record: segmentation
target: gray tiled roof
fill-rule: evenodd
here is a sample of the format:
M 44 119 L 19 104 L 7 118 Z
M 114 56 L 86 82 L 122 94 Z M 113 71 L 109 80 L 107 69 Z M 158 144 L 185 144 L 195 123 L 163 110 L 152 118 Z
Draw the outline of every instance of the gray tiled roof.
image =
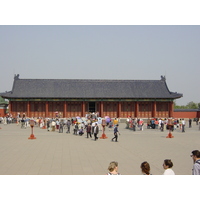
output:
M 171 98 L 173 99 L 182 97 L 182 94 L 174 93 L 169 91 L 165 80 L 161 79 L 162 80 L 97 80 L 93 79 L 89 80 L 83 79 L 80 80 L 76 79 L 19 79 L 18 77 L 14 79 L 13 88 L 11 92 L 5 93 L 2 96 L 9 98 Z

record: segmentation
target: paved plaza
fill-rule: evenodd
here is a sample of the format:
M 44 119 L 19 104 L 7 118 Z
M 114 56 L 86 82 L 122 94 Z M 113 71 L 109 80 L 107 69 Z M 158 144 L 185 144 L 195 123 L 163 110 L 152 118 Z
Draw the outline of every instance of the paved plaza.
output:
M 175 130 L 173 133 L 174 138 L 166 138 L 168 131 L 160 132 L 160 130 L 146 129 L 146 123 L 143 131 L 138 131 L 134 132 L 125 128 L 125 123 L 119 123 L 119 129 L 120 133 L 119 142 L 112 142 L 113 130 L 106 129 L 106 134 L 109 139 L 99 139 L 96 141 L 86 137 L 86 133 L 82 136 L 77 136 L 72 134 L 72 129 L 69 135 L 64 128 L 64 133 L 53 132 L 49 132 L 45 129 L 34 127 L 34 134 L 36 139 L 32 140 L 28 139 L 31 133 L 31 128 L 23 129 L 15 124 L 5 125 L 1 124 L 0 135 L 0 175 L 103 175 L 107 173 L 108 164 L 112 161 L 118 161 L 119 165 L 119 172 L 124 175 L 141 175 L 140 164 L 144 161 L 150 162 L 151 172 L 154 176 L 163 174 L 164 170 L 162 166 L 164 159 L 171 159 L 174 164 L 173 170 L 178 175 L 191 175 L 192 171 L 193 162 L 190 156 L 192 150 L 200 149 L 200 132 L 197 125 L 193 122 L 192 128 L 188 128 L 188 122 L 186 125 L 186 132 L 182 133 L 180 129 Z M 103 134 L 100 130 L 99 137 Z

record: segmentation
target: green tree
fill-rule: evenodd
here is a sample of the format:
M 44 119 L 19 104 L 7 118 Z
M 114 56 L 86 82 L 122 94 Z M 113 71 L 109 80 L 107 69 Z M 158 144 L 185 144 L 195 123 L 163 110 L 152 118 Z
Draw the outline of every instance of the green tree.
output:
M 0 103 L 7 103 L 8 104 L 7 100 L 6 102 L 5 99 L 4 100 L 0 95 Z
M 185 106 L 189 109 L 198 109 L 198 107 L 197 103 L 195 103 L 192 101 L 190 102 Z
M 183 105 L 178 105 L 177 106 L 176 101 L 174 101 L 174 109 L 187 109 L 187 107 Z
M 186 104 L 188 105 L 178 105 L 177 106 L 176 101 L 174 101 L 174 109 L 198 109 L 199 108 L 200 110 L 200 103 L 195 103 L 192 101 L 188 103 Z

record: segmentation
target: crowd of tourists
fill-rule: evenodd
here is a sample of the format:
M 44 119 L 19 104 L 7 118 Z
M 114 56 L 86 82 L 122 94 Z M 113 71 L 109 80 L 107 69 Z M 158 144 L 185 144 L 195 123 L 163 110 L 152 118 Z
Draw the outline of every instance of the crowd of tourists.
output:
M 148 118 L 146 122 L 146 128 L 149 129 L 160 129 L 161 131 L 168 130 L 175 131 L 173 130 L 179 129 L 183 131 L 181 132 L 185 132 L 186 121 L 185 119 L 165 118 Z M 144 129 L 145 124 L 143 119 L 134 118 L 128 117 L 126 121 L 126 127 L 127 129 L 131 129 L 134 131 L 138 130 L 143 131 Z M 188 122 L 189 128 L 193 127 L 192 126 L 192 119 L 189 119 Z M 200 129 L 200 123 L 199 118 L 196 118 L 196 124 L 199 125 L 199 131 Z
M 11 116 L 13 115 L 8 113 L 5 117 L 0 117 L 0 124 L 4 124 L 4 125 L 8 124 L 15 123 L 23 128 L 30 127 L 30 123 L 29 123 L 31 119 L 35 121 L 35 126 L 42 128 L 47 128 L 48 131 L 54 131 L 59 130 L 60 134 L 66 129 L 67 129 L 66 133 L 70 133 L 71 130 L 76 135 L 83 135 L 84 132 L 89 133 L 89 136 L 94 133 L 95 122 L 98 126 L 98 130 L 102 130 L 102 119 L 104 119 L 107 126 L 109 130 L 113 129 L 116 125 L 120 123 L 120 118 L 111 119 L 108 115 L 104 118 L 100 118 L 99 113 L 87 113 L 85 117 L 79 118 L 81 117 L 73 117 L 69 119 L 64 118 L 60 118 L 56 116 L 53 118 L 46 118 L 38 117 L 32 118 L 27 117 L 24 112 L 21 116 L 19 112 L 16 119 Z M 126 129 L 130 129 L 134 131 L 142 131 L 145 129 L 157 129 L 161 131 L 168 130 L 170 129 L 172 131 L 179 129 L 183 132 L 185 132 L 186 123 L 190 129 L 192 126 L 192 119 L 188 119 L 187 123 L 185 119 L 165 118 L 151 118 L 144 120 L 140 118 L 132 118 L 129 115 L 126 120 Z M 194 119 L 198 125 L 200 131 L 200 123 L 199 118 Z M 89 130 L 91 125 L 91 131 Z
M 0 117 L 0 124 L 9 124 L 13 123 L 13 118 L 9 116 L 7 117 Z
M 191 153 L 191 157 L 193 160 L 193 164 L 192 175 L 200 175 L 200 151 L 198 150 L 193 150 Z M 163 175 L 175 175 L 175 173 L 172 168 L 173 166 L 173 161 L 172 163 L 171 159 L 165 159 L 163 162 L 163 167 L 164 171 Z M 107 175 L 121 175 L 118 171 L 118 162 L 114 161 L 111 161 L 108 167 L 108 171 Z M 150 165 L 147 161 L 143 161 L 140 166 L 141 172 L 143 175 L 152 175 L 150 171 Z
M 67 133 L 74 133 L 72 134 L 81 136 L 85 133 L 87 134 L 87 138 L 92 138 L 92 134 L 94 137 L 94 141 L 98 140 L 98 135 L 99 131 L 105 130 L 105 127 L 108 127 L 109 130 L 114 130 L 114 136 L 111 140 L 117 142 L 119 132 L 118 129 L 118 124 L 120 120 L 116 118 L 113 121 L 109 116 L 105 116 L 105 118 L 101 118 L 98 113 L 87 113 L 85 117 L 73 117 L 69 119 L 65 118 L 60 118 L 57 116 L 54 118 L 44 118 L 40 117 L 36 118 L 32 118 L 26 117 L 25 113 L 24 112 L 21 116 L 18 112 L 17 118 L 13 119 L 11 115 L 9 114 L 2 119 L 3 125 L 10 124 L 7 122 L 9 118 L 13 122 L 20 126 L 20 127 L 25 129 L 30 126 L 30 120 L 34 121 L 34 126 L 43 129 L 47 129 L 47 131 L 51 131 L 53 132 L 57 131 L 60 133 L 66 132 Z

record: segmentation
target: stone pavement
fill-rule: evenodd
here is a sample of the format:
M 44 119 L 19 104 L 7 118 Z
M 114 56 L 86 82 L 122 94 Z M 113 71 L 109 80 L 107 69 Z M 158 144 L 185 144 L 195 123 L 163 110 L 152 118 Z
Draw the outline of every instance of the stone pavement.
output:
M 99 139 L 96 141 L 86 138 L 86 133 L 82 136 L 76 136 L 72 134 L 53 132 L 49 132 L 45 129 L 34 127 L 34 134 L 37 139 L 33 140 L 28 139 L 31 133 L 31 128 L 23 129 L 15 124 L 5 125 L 1 124 L 0 135 L 0 175 L 103 175 L 107 173 L 107 169 L 110 161 L 118 161 L 119 165 L 119 172 L 124 175 L 141 175 L 140 164 L 144 161 L 150 162 L 152 175 L 162 175 L 164 170 L 162 166 L 164 159 L 171 159 L 174 164 L 173 169 L 177 175 L 191 175 L 193 162 L 190 156 L 192 150 L 200 149 L 200 132 L 197 125 L 193 124 L 191 129 L 186 124 L 186 132 L 182 133 L 179 129 L 173 132 L 174 138 L 166 138 L 168 131 L 161 132 L 158 130 L 146 129 L 146 125 L 144 131 L 134 131 L 125 129 L 125 123 L 120 123 L 119 128 L 120 133 L 119 142 L 110 142 L 113 135 L 113 130 L 106 129 L 106 134 L 109 139 Z M 100 130 L 99 137 L 103 134 Z

